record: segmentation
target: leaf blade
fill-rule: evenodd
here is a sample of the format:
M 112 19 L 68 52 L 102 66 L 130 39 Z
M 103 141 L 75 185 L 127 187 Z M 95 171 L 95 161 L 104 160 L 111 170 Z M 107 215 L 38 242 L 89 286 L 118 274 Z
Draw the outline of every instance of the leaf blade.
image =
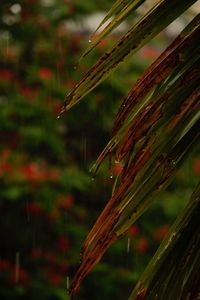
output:
M 192 4 L 196 2 L 196 0 L 191 0 L 185 1 L 177 0 L 175 4 L 173 1 L 161 0 L 147 15 L 125 34 L 122 38 L 111 50 L 103 55 L 94 66 L 90 68 L 90 69 L 76 86 L 74 90 L 68 95 L 64 103 L 61 113 L 69 109 L 78 102 L 88 93 L 92 90 L 110 74 L 130 53 L 134 53 L 157 34 L 162 30 L 182 13 Z

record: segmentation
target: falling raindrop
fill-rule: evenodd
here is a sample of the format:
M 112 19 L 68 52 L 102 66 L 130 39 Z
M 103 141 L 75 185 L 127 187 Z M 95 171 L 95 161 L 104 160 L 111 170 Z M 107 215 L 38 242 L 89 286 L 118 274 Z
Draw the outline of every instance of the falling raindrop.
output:
M 127 251 L 129 254 L 130 250 L 130 237 L 128 237 L 127 242 Z
M 69 278 L 69 276 L 67 276 L 67 290 L 69 290 L 70 283 Z
M 20 252 L 16 252 L 15 263 L 15 282 L 18 283 L 19 279 L 19 274 L 20 260 Z

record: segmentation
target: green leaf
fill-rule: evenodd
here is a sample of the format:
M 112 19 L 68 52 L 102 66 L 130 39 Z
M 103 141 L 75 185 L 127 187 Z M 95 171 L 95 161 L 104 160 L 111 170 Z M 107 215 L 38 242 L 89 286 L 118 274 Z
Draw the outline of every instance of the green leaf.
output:
M 200 225 L 199 221 L 200 205 L 200 183 L 193 193 L 189 202 L 183 211 L 179 216 L 170 230 L 170 231 L 162 243 L 141 277 L 133 291 L 129 299 L 130 300 L 142 299 L 151 300 L 159 299 L 160 300 L 185 299 L 191 300 L 198 299 L 200 279 L 199 277 L 200 267 Z
M 189 0 L 185 1 L 181 0 L 174 1 L 162 0 L 158 4 L 154 6 L 152 10 L 146 15 L 124 35 L 114 47 L 108 52 L 103 55 L 91 69 L 90 69 L 67 97 L 62 110 L 61 109 L 61 114 L 66 110 L 70 109 L 74 105 L 79 101 L 88 93 L 92 90 L 110 74 L 127 56 L 136 52 L 150 40 L 155 36 L 167 26 L 175 19 L 194 3 L 197 1 L 193 0 Z
M 96 30 L 96 31 L 106 22 L 114 15 L 118 15 L 122 9 L 123 9 L 131 2 L 133 1 L 131 0 L 117 0 L 108 12 L 104 19 L 102 21 L 99 25 L 97 29 Z
M 108 155 L 121 143 L 118 149 L 115 159 L 118 162 L 120 159 L 119 155 L 123 156 L 123 146 L 126 142 L 133 146 L 147 131 L 153 124 L 160 115 L 160 101 L 166 100 L 164 94 L 169 94 L 177 90 L 177 82 L 175 85 L 174 80 L 189 68 L 192 63 L 195 67 L 196 60 L 198 60 L 200 48 L 200 37 L 199 33 L 200 25 L 200 13 L 158 58 L 144 73 L 135 84 L 127 96 L 123 101 L 121 106 L 117 114 L 113 129 L 112 137 L 107 145 L 98 158 L 95 164 L 91 170 L 95 173 L 104 159 Z M 182 83 L 179 83 L 179 92 L 183 91 L 184 87 Z M 134 130 L 134 136 L 130 134 Z M 187 76 L 185 72 L 186 81 L 187 83 Z M 150 120 L 146 119 L 149 115 Z
M 82 56 L 83 57 L 84 57 L 88 54 L 111 32 L 120 24 L 125 20 L 127 16 L 138 8 L 146 0 L 137 0 L 131 1 L 129 0 L 126 6 L 124 2 L 120 1 L 119 5 L 118 5 L 114 11 L 115 12 L 115 16 L 113 19 L 103 30 L 96 38 L 92 38 L 91 41 L 90 47 L 86 50 Z M 109 12 L 108 14 L 102 22 L 97 29 L 98 30 L 100 26 L 102 26 L 104 22 L 108 20 L 108 15 L 110 15 Z
M 125 178 L 108 203 L 89 234 L 84 244 L 82 254 L 83 260 L 71 286 L 71 290 L 72 295 L 76 291 L 84 277 L 91 271 L 94 266 L 100 259 L 110 245 L 132 225 L 150 204 L 155 196 L 167 186 L 175 173 L 200 138 L 200 121 L 198 121 L 183 137 L 173 148 L 173 141 L 167 151 L 155 157 L 153 163 L 148 159 L 152 157 L 148 147 L 139 151 L 131 167 L 127 173 Z M 151 164 L 155 165 L 153 171 L 148 172 L 148 176 L 142 171 L 146 163 L 148 168 Z M 134 178 L 141 168 L 143 176 L 134 182 Z M 163 160 L 159 160 L 161 156 Z
M 199 141 L 200 135 L 200 71 L 200 58 L 199 54 L 200 46 L 200 13 L 147 70 L 137 82 L 123 102 L 116 119 L 111 140 L 98 159 L 95 168 L 95 172 L 105 156 L 114 154 L 116 160 L 120 160 L 125 164 L 120 177 L 115 182 L 111 197 L 106 206 L 88 235 L 82 249 L 82 262 L 75 276 L 70 289 L 71 295 L 75 292 L 84 278 L 98 262 L 110 245 L 122 235 L 141 215 L 148 207 L 159 193 L 168 186 L 176 172 Z M 162 0 L 145 16 L 122 37 L 118 44 L 109 52 L 104 55 L 88 72 L 69 95 L 62 112 L 75 104 L 85 95 L 102 81 L 128 55 L 135 52 L 196 1 L 178 1 L 174 2 Z M 172 288 L 169 276 L 165 286 L 170 292 L 163 300 L 177 299 L 181 284 L 180 279 L 176 289 Z M 143 299 L 146 292 L 142 287 L 137 295 L 137 299 Z M 172 270 L 173 276 L 174 281 L 178 273 Z M 187 280 L 191 283 L 194 276 Z

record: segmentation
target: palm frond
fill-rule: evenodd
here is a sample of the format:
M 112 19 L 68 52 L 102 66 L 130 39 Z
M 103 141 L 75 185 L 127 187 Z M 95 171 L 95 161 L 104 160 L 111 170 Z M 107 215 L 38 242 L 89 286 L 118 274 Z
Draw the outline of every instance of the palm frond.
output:
M 96 30 L 97 30 L 106 22 L 113 16 L 119 14 L 119 12 L 125 8 L 132 0 L 117 0 L 113 5 L 109 11 L 108 12 L 104 19 L 103 19 Z
M 200 121 L 198 121 L 171 150 L 166 156 L 159 157 L 154 162 L 155 168 L 149 172 L 150 176 L 146 180 L 145 173 L 134 185 L 132 172 L 128 178 L 116 191 L 110 200 L 89 234 L 83 247 L 82 256 L 83 260 L 79 269 L 77 272 L 70 289 L 71 294 L 74 294 L 77 290 L 81 282 L 84 278 L 92 269 L 101 258 L 110 245 L 123 234 L 144 211 L 153 200 L 155 196 L 165 188 L 166 188 L 175 173 L 188 155 L 193 149 L 200 137 Z M 142 168 L 148 161 L 150 153 L 141 152 L 141 157 L 137 158 L 137 163 L 133 170 L 137 171 L 137 167 Z
M 200 14 L 199 14 L 158 58 L 144 73 L 137 82 L 136 82 L 126 98 L 122 102 L 122 104 L 117 114 L 113 129 L 113 133 L 111 139 L 97 160 L 95 165 L 91 170 L 95 173 L 101 163 L 105 158 L 108 155 L 124 140 L 128 140 L 133 146 L 147 131 L 151 123 L 143 123 L 143 118 L 149 114 L 159 105 L 156 94 L 162 94 L 168 85 L 173 82 L 176 77 L 181 75 L 188 66 L 199 57 L 200 45 L 200 37 L 199 33 L 200 27 Z M 125 136 L 131 133 L 134 129 L 134 135 L 130 141 Z M 119 161 L 119 149 L 118 154 L 114 160 Z M 172 86 L 170 91 L 173 91 L 176 87 Z M 155 112 L 150 121 L 153 122 L 153 116 L 156 117 Z M 141 126 L 141 122 L 147 127 Z M 132 131 L 130 127 L 130 126 L 132 126 Z
M 129 299 L 130 300 L 148 299 L 149 300 L 169 300 L 180 299 L 195 300 L 199 299 L 200 287 L 200 250 L 200 224 L 199 220 L 200 208 L 200 183 L 198 185 L 193 193 L 189 202 L 183 211 L 178 217 L 167 236 L 163 241 L 159 248 L 147 267 L 134 289 Z
M 159 193 L 166 188 L 179 168 L 200 139 L 200 22 L 200 14 L 198 14 L 183 31 L 145 72 L 132 88 L 128 95 L 123 101 L 116 118 L 114 125 L 111 139 L 97 160 L 92 170 L 95 173 L 105 157 L 113 155 L 116 162 L 123 161 L 124 167 L 110 199 L 85 240 L 82 251 L 82 261 L 73 281 L 70 290 L 71 294 L 75 293 L 84 277 L 89 273 L 98 262 L 111 244 L 125 233 L 130 226 L 135 222 L 148 207 Z M 162 0 L 145 16 L 135 25 L 128 32 L 111 51 L 105 54 L 88 72 L 69 95 L 62 112 L 75 104 L 85 95 L 96 86 L 128 55 L 135 52 L 196 1 L 170 1 Z M 124 4 L 124 11 L 130 6 L 132 1 L 117 1 L 112 13 L 118 15 L 118 5 Z M 135 299 L 142 299 L 146 286 L 138 291 Z M 190 283 L 194 275 L 192 271 L 184 288 Z M 165 300 L 173 299 L 178 290 L 168 296 Z M 169 276 L 169 285 L 172 283 Z M 136 1 L 132 3 L 140 3 Z
M 111 16 L 111 15 L 115 13 L 115 17 L 109 23 L 96 38 L 92 38 L 91 41 L 90 47 L 88 47 L 82 56 L 83 57 L 84 57 L 88 54 L 111 32 L 120 24 L 126 19 L 128 15 L 129 15 L 136 10 L 139 6 L 145 2 L 145 0 L 136 0 L 132 1 L 128 0 L 130 1 L 121 1 L 119 2 L 117 7 L 117 3 L 114 5 L 116 5 L 115 9 L 111 9 L 111 10 L 102 22 L 97 29 L 98 30 Z
M 65 101 L 64 105 L 61 111 L 61 115 L 66 110 L 68 110 L 74 105 L 78 102 L 88 93 L 92 90 L 101 82 L 128 56 L 136 52 L 149 41 L 160 32 L 194 3 L 197 1 L 195 0 L 189 0 L 185 1 L 181 0 L 171 1 L 166 0 L 162 0 L 157 4 L 137 23 L 127 32 L 111 50 L 103 55 L 88 71 L 81 80 L 67 97 Z

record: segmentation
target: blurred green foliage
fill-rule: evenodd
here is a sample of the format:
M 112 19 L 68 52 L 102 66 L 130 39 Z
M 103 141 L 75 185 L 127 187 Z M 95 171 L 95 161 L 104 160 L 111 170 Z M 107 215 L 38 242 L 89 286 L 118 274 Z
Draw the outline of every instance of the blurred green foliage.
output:
M 107 165 L 103 166 L 96 179 L 92 180 L 89 170 L 91 165 L 108 139 L 115 113 L 122 97 L 147 64 L 158 55 L 156 48 L 148 47 L 142 50 L 137 59 L 131 60 L 92 93 L 79 105 L 58 121 L 57 116 L 65 96 L 75 84 L 78 77 L 112 41 L 108 41 L 99 45 L 93 54 L 76 68 L 79 57 L 87 45 L 89 36 L 87 32 L 70 32 L 65 21 L 76 21 L 96 11 L 103 10 L 111 5 L 106 1 L 54 1 L 24 0 L 22 1 L 2 1 L 0 8 L 0 121 L 0 205 L 1 217 L 0 236 L 1 240 L 0 253 L 0 299 L 27 299 L 58 300 L 67 299 L 67 282 L 73 275 L 79 263 L 79 254 L 83 240 L 98 214 L 110 195 L 112 183 Z M 186 201 L 200 173 L 200 158 L 198 150 L 179 173 L 170 187 L 149 211 L 137 224 L 133 226 L 126 237 L 112 246 L 108 253 L 92 274 L 85 281 L 77 299 L 125 299 L 130 292 L 134 283 L 167 231 L 169 226 Z

